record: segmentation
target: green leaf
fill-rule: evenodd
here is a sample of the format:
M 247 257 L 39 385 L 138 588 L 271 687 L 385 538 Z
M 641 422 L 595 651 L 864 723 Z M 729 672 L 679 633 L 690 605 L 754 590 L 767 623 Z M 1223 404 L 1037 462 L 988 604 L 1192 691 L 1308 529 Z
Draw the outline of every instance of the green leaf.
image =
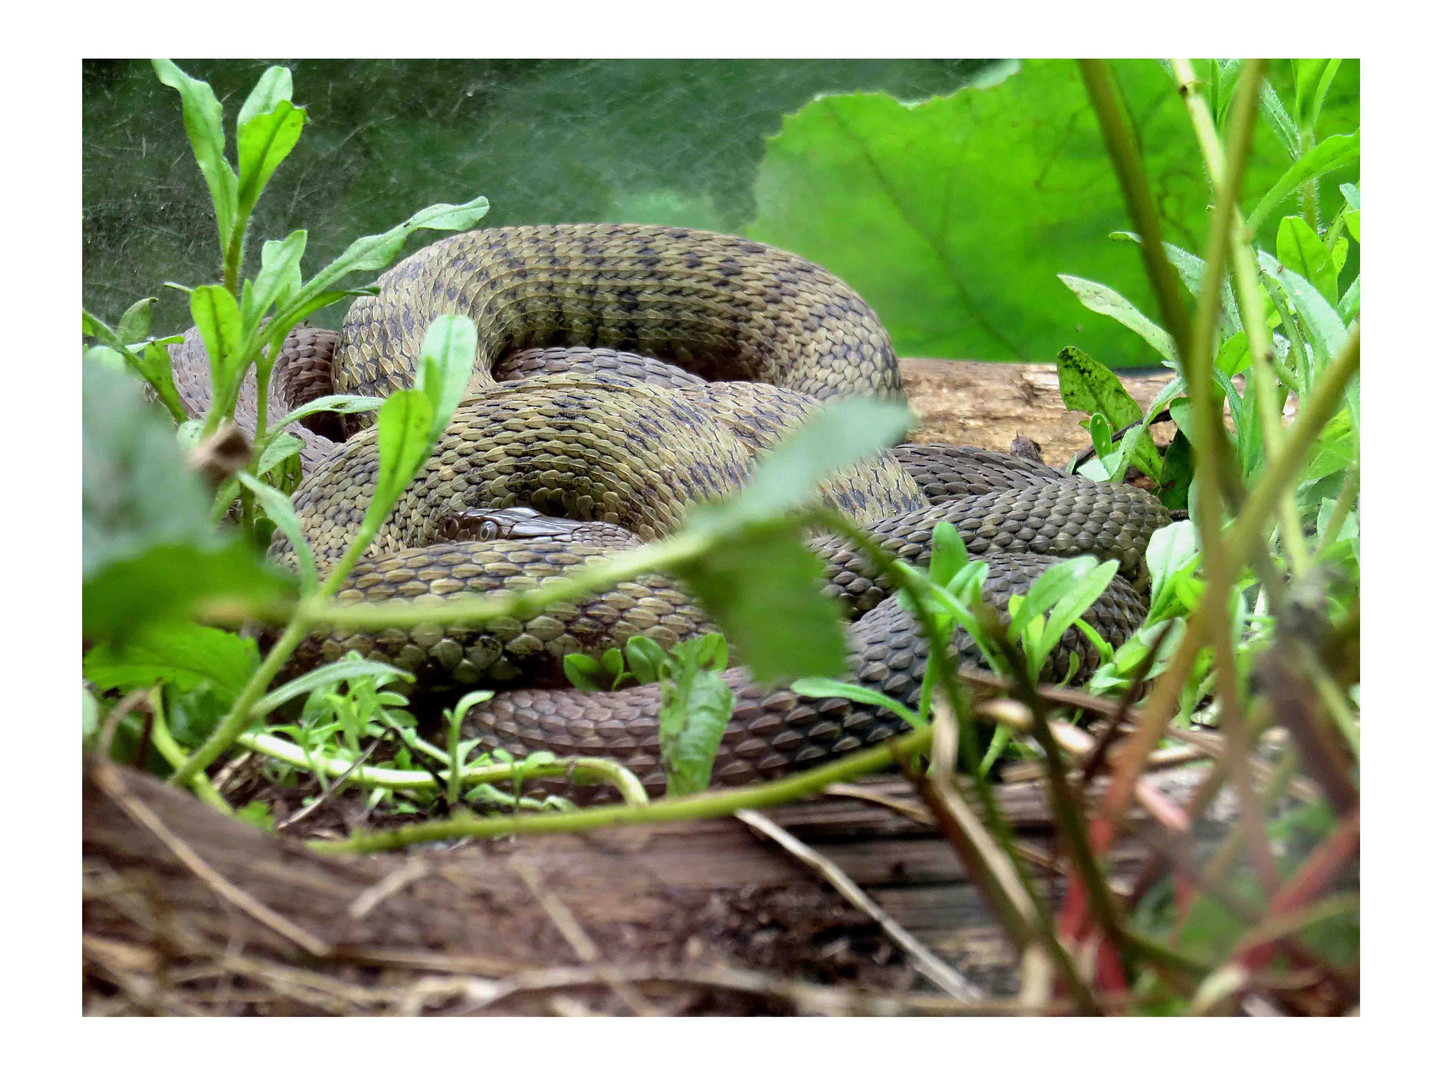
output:
M 1068 346 L 1061 350 L 1057 358 L 1057 370 L 1061 395 L 1066 408 L 1091 414 L 1100 414 L 1107 420 L 1112 430 L 1122 428 L 1143 418 L 1142 410 L 1114 373 L 1078 348 Z
M 701 642 L 691 641 L 678 643 L 672 651 L 669 667 L 672 677 L 662 684 L 659 724 L 659 740 L 667 777 L 667 796 L 681 796 L 704 791 L 709 785 L 714 758 L 730 718 L 733 705 L 733 693 L 717 672 L 707 666 Z
M 681 655 L 682 651 L 693 651 L 697 663 L 704 667 L 718 672 L 726 669 L 729 664 L 729 647 L 724 635 L 712 632 L 677 646 L 671 652 L 671 664 Z
M 1248 217 L 1246 223 L 1249 230 L 1256 231 L 1268 215 L 1286 198 L 1306 183 L 1358 159 L 1360 151 L 1359 133 L 1330 136 L 1307 152 L 1298 160 L 1273 184 Z
M 1279 262 L 1311 283 L 1332 307 L 1338 300 L 1338 282 L 1337 269 L 1324 243 L 1300 216 L 1288 216 L 1281 221 L 1277 234 L 1276 252 Z
M 1288 152 L 1292 159 L 1299 158 L 1301 153 L 1301 142 L 1299 130 L 1268 79 L 1262 82 L 1260 107 L 1262 113 Z
M 1085 555 L 1062 561 L 1044 571 L 1022 596 L 1017 620 L 1023 623 L 1047 613 L 1064 599 L 1066 594 L 1078 587 L 1097 566 L 1097 561 L 1094 556 Z M 1088 607 L 1091 601 L 1087 601 L 1081 613 Z
M 174 383 L 172 366 L 169 354 L 162 340 L 145 342 L 137 357 L 132 350 L 131 356 L 135 356 L 135 365 L 143 377 L 148 381 L 176 420 L 188 416 Z
M 1065 274 L 1058 274 L 1059 279 L 1072 291 L 1085 307 L 1099 314 L 1106 315 L 1138 334 L 1172 366 L 1179 364 L 1173 340 L 1167 332 L 1147 317 L 1127 299 L 1108 286 L 1095 282 Z
M 1194 474 L 1194 466 L 1190 441 L 1178 429 L 1164 456 L 1159 480 L 1160 488 L 1158 495 L 1163 505 L 1172 510 L 1183 509 L 1188 505 L 1188 497 Z
M 362 288 L 338 290 L 329 290 L 313 293 L 306 287 L 303 291 L 304 295 L 286 299 L 281 310 L 282 314 L 275 316 L 289 326 L 293 326 L 318 311 L 348 297 L 371 296 L 378 294 L 378 288 L 370 285 Z
M 1360 232 L 1360 210 L 1347 210 L 1342 214 L 1345 228 L 1358 244 L 1361 241 Z
M 82 372 L 82 572 L 87 579 L 104 563 L 139 554 L 152 545 L 177 543 L 218 544 L 218 535 L 209 520 L 210 499 L 203 481 L 185 466 L 171 426 L 141 399 L 140 388 L 130 376 L 89 361 Z
M 1348 327 L 1359 314 L 1360 306 L 1360 278 L 1358 274 L 1340 301 L 1337 314 Z
M 1337 278 L 1344 269 L 1348 257 L 1349 243 L 1345 237 L 1337 235 L 1332 237 L 1326 246 L 1330 248 L 1330 258 Z
M 327 411 L 339 414 L 347 414 L 376 411 L 384 405 L 385 398 L 360 395 L 326 395 L 315 399 L 291 411 L 272 426 L 277 429 L 282 429 L 299 420 L 316 413 Z
M 600 662 L 591 656 L 584 654 L 567 654 L 562 661 L 563 669 L 567 679 L 573 687 L 588 693 L 599 692 L 610 688 L 601 680 L 602 672 Z
M 792 691 L 802 696 L 821 699 L 838 697 L 864 704 L 874 705 L 886 708 L 918 730 L 925 726 L 919 715 L 896 699 L 872 688 L 859 686 L 827 678 L 805 678 L 794 681 L 791 685 Z
M 472 320 L 466 316 L 443 315 L 436 318 L 426 330 L 415 387 L 429 399 L 433 412 L 430 440 L 437 440 L 449 421 L 455 408 L 464 396 L 471 376 L 477 349 L 477 330 Z
M 283 493 L 246 472 L 239 472 L 238 480 L 255 493 L 266 513 L 291 543 L 299 562 L 302 595 L 307 596 L 315 591 L 317 584 L 317 572 L 313 554 L 298 517 L 289 498 Z
M 1202 285 L 1205 269 L 1205 260 L 1183 248 L 1165 241 L 1163 247 L 1168 260 L 1176 270 L 1178 275 L 1192 295 L 1198 296 Z M 1223 338 L 1238 331 L 1242 325 L 1231 284 L 1228 279 L 1222 283 L 1222 300 L 1218 335 Z M 1110 234 L 1110 239 L 1123 239 L 1139 245 L 1141 240 L 1138 234 L 1128 231 L 1117 231 Z
M 85 353 L 87 360 L 96 361 L 115 369 L 117 358 L 120 366 L 132 369 L 148 381 L 176 421 L 182 421 L 188 416 L 174 384 L 169 355 L 164 346 L 182 339 L 178 337 L 145 342 L 137 349 L 121 341 L 119 335 L 98 318 L 82 309 L 82 333 L 101 342 L 104 353 L 93 349 Z M 136 309 L 135 305 L 126 314 L 126 318 Z
M 1161 461 L 1148 428 L 1149 421 L 1160 409 L 1153 407 L 1148 418 L 1113 373 L 1077 348 L 1066 346 L 1057 357 L 1057 369 L 1062 398 L 1067 408 L 1095 413 L 1088 425 L 1093 444 L 1105 470 L 1105 479 L 1121 479 L 1132 460 L 1147 476 L 1158 477 Z M 1139 424 L 1124 435 L 1118 447 L 1113 442 L 1115 430 L 1133 424 Z M 1096 424 L 1097 415 L 1104 423 Z
M 816 554 L 800 542 L 791 528 L 781 529 L 772 524 L 739 529 L 701 557 L 680 567 L 678 571 L 689 590 L 703 605 L 745 659 L 757 681 L 840 675 L 846 668 L 846 648 L 838 602 L 820 592 L 822 564 Z
M 181 97 L 185 129 L 197 163 L 207 184 L 215 208 L 222 248 L 230 244 L 238 218 L 237 196 L 238 178 L 225 157 L 225 137 L 223 127 L 223 111 L 211 87 L 205 82 L 191 78 L 169 60 L 158 59 L 151 61 L 161 82 L 177 90 Z
M 343 681 L 353 682 L 363 679 L 371 679 L 378 688 L 397 681 L 413 681 L 414 675 L 384 663 L 352 655 L 310 671 L 284 684 L 262 697 L 252 709 L 252 715 L 264 716 L 290 701 L 323 688 L 335 688 Z
M 380 410 L 377 423 L 378 431 L 379 463 L 374 492 L 361 527 L 362 532 L 378 529 L 402 492 L 414 477 L 429 455 L 433 446 L 432 429 L 434 412 L 429 399 L 418 388 L 392 393 Z
M 1324 100 L 1342 61 L 1337 59 L 1300 59 L 1294 61 L 1296 88 L 1296 114 L 1309 129 L 1313 129 L 1318 122 Z
M 689 589 L 705 606 L 744 657 L 758 680 L 839 674 L 845 667 L 845 645 L 838 621 L 838 604 L 818 591 L 820 564 L 816 555 L 797 541 L 796 526 L 776 519 L 811 502 L 816 485 L 827 475 L 892 444 L 913 422 L 904 406 L 860 398 L 847 398 L 827 405 L 758 464 L 748 485 L 736 497 L 721 505 L 700 507 L 691 512 L 687 527 L 696 534 L 718 537 L 704 555 L 678 568 Z M 776 619 L 775 611 L 786 611 L 786 619 Z
M 281 316 L 287 320 L 297 320 L 317 308 L 308 306 L 330 291 L 332 285 L 351 273 L 381 269 L 392 261 L 410 235 L 421 228 L 450 231 L 469 228 L 488 212 L 489 204 L 486 198 L 479 197 L 466 204 L 435 204 L 420 211 L 403 223 L 382 234 L 362 237 L 352 242 L 342 255 L 319 272 L 297 293 L 290 298 Z M 335 298 L 345 294 L 337 293 Z
M 1227 379 L 1249 369 L 1252 359 L 1247 336 L 1243 330 L 1232 335 L 1224 341 L 1216 357 L 1215 367 Z
M 1199 563 L 1197 531 L 1193 521 L 1179 521 L 1164 527 L 1153 534 L 1147 548 L 1145 558 L 1151 575 L 1152 613 L 1154 618 L 1163 618 L 1178 581 L 1192 577 Z
M 94 363 L 116 372 L 123 373 L 128 370 L 126 357 L 122 352 L 107 345 L 95 345 L 87 349 L 82 355 L 82 360 L 86 363 Z
M 268 804 L 258 799 L 254 799 L 235 811 L 237 818 L 266 832 L 274 832 L 276 824 L 274 820 L 273 813 Z
M 1114 434 L 1112 426 L 1103 414 L 1097 413 L 1090 418 L 1088 428 L 1097 457 L 1103 462 L 1114 455 L 1115 449 L 1113 444 Z M 1105 464 L 1106 474 L 1109 475 L 1109 465 Z
M 1242 399 L 1242 407 L 1235 421 L 1237 451 L 1243 478 L 1249 483 L 1264 462 L 1264 444 L 1259 402 L 1258 379 L 1247 379 Z
M 946 520 L 936 524 L 932 533 L 931 554 L 929 573 L 931 580 L 946 589 L 969 562 L 969 555 L 954 525 Z
M 297 229 L 282 241 L 268 240 L 262 246 L 261 269 L 254 279 L 246 282 L 242 294 L 242 325 L 244 333 L 248 335 L 256 330 L 272 305 L 282 303 L 301 287 L 301 274 L 300 265 L 307 243 L 307 231 Z
M 1146 423 L 1134 426 L 1122 436 L 1109 471 L 1109 480 L 1122 482 L 1129 467 L 1132 463 L 1143 473 L 1153 479 L 1158 479 L 1162 466 L 1161 460 Z
M 184 691 L 207 683 L 231 699 L 241 692 L 260 662 L 257 642 L 226 631 L 192 623 L 168 623 L 148 627 L 123 642 L 101 643 L 85 654 L 84 677 L 102 690 L 125 690 L 164 682 Z
M 217 399 L 227 399 L 234 391 L 246 369 L 240 313 L 235 297 L 221 285 L 208 285 L 195 288 L 190 295 L 192 317 L 201 334 L 209 357 L 213 390 Z
M 158 298 L 152 296 L 140 300 L 133 304 L 122 316 L 115 334 L 124 345 L 133 345 L 140 342 L 148 335 L 151 319 L 151 308 Z
M 828 475 L 893 445 L 915 423 L 906 406 L 859 397 L 849 397 L 827 404 L 802 427 L 760 462 L 744 490 L 723 506 L 699 508 L 691 514 L 690 525 L 706 532 L 729 530 L 744 523 L 766 521 L 812 502 L 817 484 Z
M 626 641 L 625 652 L 631 672 L 639 684 L 650 684 L 660 681 L 662 668 L 666 658 L 665 650 L 654 640 L 643 636 L 633 636 Z
M 1262 251 L 1258 253 L 1262 275 L 1275 283 L 1294 308 L 1308 342 L 1314 349 L 1322 365 L 1328 362 L 1342 346 L 1346 336 L 1345 326 L 1339 315 L 1314 286 L 1298 274 L 1279 265 L 1274 258 Z
M 1358 213 L 1361 209 L 1360 198 L 1360 190 L 1356 185 L 1348 183 L 1339 184 L 1339 190 L 1346 202 L 1347 206 Z M 1356 239 L 1360 239 L 1357 234 Z
M 606 689 L 616 689 L 626 676 L 624 660 L 618 648 L 612 647 L 605 650 L 600 659 L 600 668 L 605 677 Z
M 1221 59 L 1212 61 L 1212 116 L 1218 126 L 1223 126 L 1238 80 L 1242 65 L 1239 59 Z
M 239 221 L 245 221 L 256 204 L 270 176 L 296 144 L 307 119 L 306 109 L 295 107 L 290 99 L 292 91 L 290 71 L 273 65 L 264 72 L 244 104 L 237 119 L 237 153 L 239 168 L 237 199 Z
M 1300 478 L 1302 482 L 1323 478 L 1345 470 L 1355 462 L 1354 430 L 1348 412 L 1342 412 L 1333 417 L 1325 424 L 1310 451 L 1310 456 Z
M 298 456 L 304 445 L 303 440 L 292 434 L 283 432 L 278 434 L 269 442 L 261 456 L 256 468 L 259 475 L 264 476 L 288 457 Z

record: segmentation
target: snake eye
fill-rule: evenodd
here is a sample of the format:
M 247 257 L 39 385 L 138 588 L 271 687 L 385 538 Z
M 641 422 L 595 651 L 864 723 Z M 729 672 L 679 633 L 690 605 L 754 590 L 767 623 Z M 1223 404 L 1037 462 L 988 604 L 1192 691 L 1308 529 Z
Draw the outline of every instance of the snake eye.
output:
M 481 524 L 479 531 L 479 537 L 483 540 L 494 540 L 498 535 L 498 525 L 492 520 L 487 520 Z

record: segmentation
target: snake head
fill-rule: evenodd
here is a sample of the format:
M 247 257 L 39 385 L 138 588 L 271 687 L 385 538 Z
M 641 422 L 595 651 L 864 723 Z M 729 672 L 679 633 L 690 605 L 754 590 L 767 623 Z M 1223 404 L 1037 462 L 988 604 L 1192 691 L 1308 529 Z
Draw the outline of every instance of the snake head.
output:
M 548 517 L 529 507 L 517 506 L 508 508 L 471 508 L 448 514 L 440 519 L 436 527 L 436 539 L 443 541 L 484 541 L 500 539 L 523 539 L 541 537 L 563 538 L 568 536 L 579 523 L 562 518 Z
M 581 522 L 542 514 L 527 505 L 505 508 L 471 508 L 446 514 L 436 524 L 435 542 L 548 539 L 615 548 L 628 548 L 641 544 L 639 537 L 620 526 L 601 522 Z

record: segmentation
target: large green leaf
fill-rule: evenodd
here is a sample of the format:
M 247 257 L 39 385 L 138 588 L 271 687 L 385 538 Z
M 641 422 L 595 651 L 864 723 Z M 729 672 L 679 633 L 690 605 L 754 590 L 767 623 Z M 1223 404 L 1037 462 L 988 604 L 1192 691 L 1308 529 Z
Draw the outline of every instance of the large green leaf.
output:
M 1157 323 L 1138 251 L 1097 241 L 1131 225 L 1079 73 L 1070 61 L 1031 61 L 1002 83 L 911 104 L 878 93 L 821 97 L 786 118 L 779 132 L 769 139 L 756 184 L 757 216 L 748 235 L 811 258 L 847 281 L 877 310 L 901 355 L 1044 362 L 1065 345 L 1077 345 L 1108 366 L 1153 363 L 1153 354 L 1108 318 L 1090 315 L 1056 276 L 1062 274 L 1101 283 L 1140 306 L 1140 314 Z M 1203 250 L 1212 196 L 1188 117 L 1165 70 L 1149 60 L 1112 65 L 1157 192 L 1166 239 L 1187 251 Z M 1288 176 L 1258 215 L 1266 223 L 1303 178 L 1341 167 L 1347 181 L 1355 162 L 1344 144 L 1331 145 Z M 1290 167 L 1291 155 L 1268 127 L 1257 134 L 1247 203 Z M 1354 65 L 1347 63 L 1335 81 L 1350 90 Z

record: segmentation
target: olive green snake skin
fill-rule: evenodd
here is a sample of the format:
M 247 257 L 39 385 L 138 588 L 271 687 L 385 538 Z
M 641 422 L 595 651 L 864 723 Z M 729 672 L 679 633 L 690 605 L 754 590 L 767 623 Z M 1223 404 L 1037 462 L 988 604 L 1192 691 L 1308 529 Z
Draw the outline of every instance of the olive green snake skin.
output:
M 451 236 L 419 251 L 382 276 L 378 295 L 354 302 L 337 337 L 305 331 L 293 335 L 275 370 L 273 416 L 320 392 L 381 395 L 411 385 L 425 330 L 438 314 L 466 314 L 478 327 L 479 347 L 468 396 L 339 595 L 341 603 L 408 597 L 417 600 L 531 587 L 626 546 L 672 534 L 693 505 L 738 492 L 756 462 L 832 397 L 857 393 L 903 401 L 897 361 L 878 318 L 850 288 L 814 264 L 756 242 L 676 228 L 606 225 L 499 228 Z M 652 791 L 663 791 L 655 685 L 589 695 L 565 687 L 560 660 L 567 652 L 599 652 L 641 633 L 664 645 L 715 628 L 675 581 L 652 574 L 533 617 L 464 628 L 433 624 L 405 631 L 315 633 L 294 653 L 287 675 L 356 650 L 411 670 L 419 695 L 492 685 L 500 692 L 466 716 L 465 733 L 491 748 L 617 758 Z M 1146 612 L 1143 551 L 1151 533 L 1170 519 L 1157 500 L 1133 488 L 1093 483 L 993 451 L 909 445 L 836 474 L 821 487 L 822 500 L 867 527 L 889 552 L 923 565 L 936 522 L 953 522 L 971 553 L 989 564 L 986 597 L 1000 605 L 1060 557 L 1086 553 L 1120 560 L 1121 572 L 1086 618 L 1114 646 L 1136 629 Z M 787 689 L 759 686 L 739 667 L 724 674 L 735 693 L 735 712 L 715 761 L 714 782 L 734 784 L 769 778 L 895 735 L 905 724 L 885 710 L 840 699 L 804 699 Z M 915 704 L 927 650 L 910 617 L 853 548 L 832 537 L 814 537 L 830 591 L 849 611 L 850 679 Z M 340 556 L 369 503 L 379 463 L 375 428 L 346 431 L 331 414 L 314 430 L 299 427 L 306 474 L 293 503 L 322 572 Z M 545 517 L 609 523 L 623 530 L 564 535 L 471 526 L 467 513 L 528 506 Z M 175 352 L 176 380 L 192 409 L 204 408 L 204 352 L 193 332 Z M 1049 663 L 1061 673 L 1073 652 L 1088 670 L 1100 660 L 1095 647 L 1073 628 Z M 979 662 L 974 643 L 960 634 L 952 645 L 959 659 Z M 236 416 L 253 424 L 253 384 Z M 284 538 L 271 545 L 274 559 L 294 561 Z M 368 417 L 338 418 L 352 430 Z

